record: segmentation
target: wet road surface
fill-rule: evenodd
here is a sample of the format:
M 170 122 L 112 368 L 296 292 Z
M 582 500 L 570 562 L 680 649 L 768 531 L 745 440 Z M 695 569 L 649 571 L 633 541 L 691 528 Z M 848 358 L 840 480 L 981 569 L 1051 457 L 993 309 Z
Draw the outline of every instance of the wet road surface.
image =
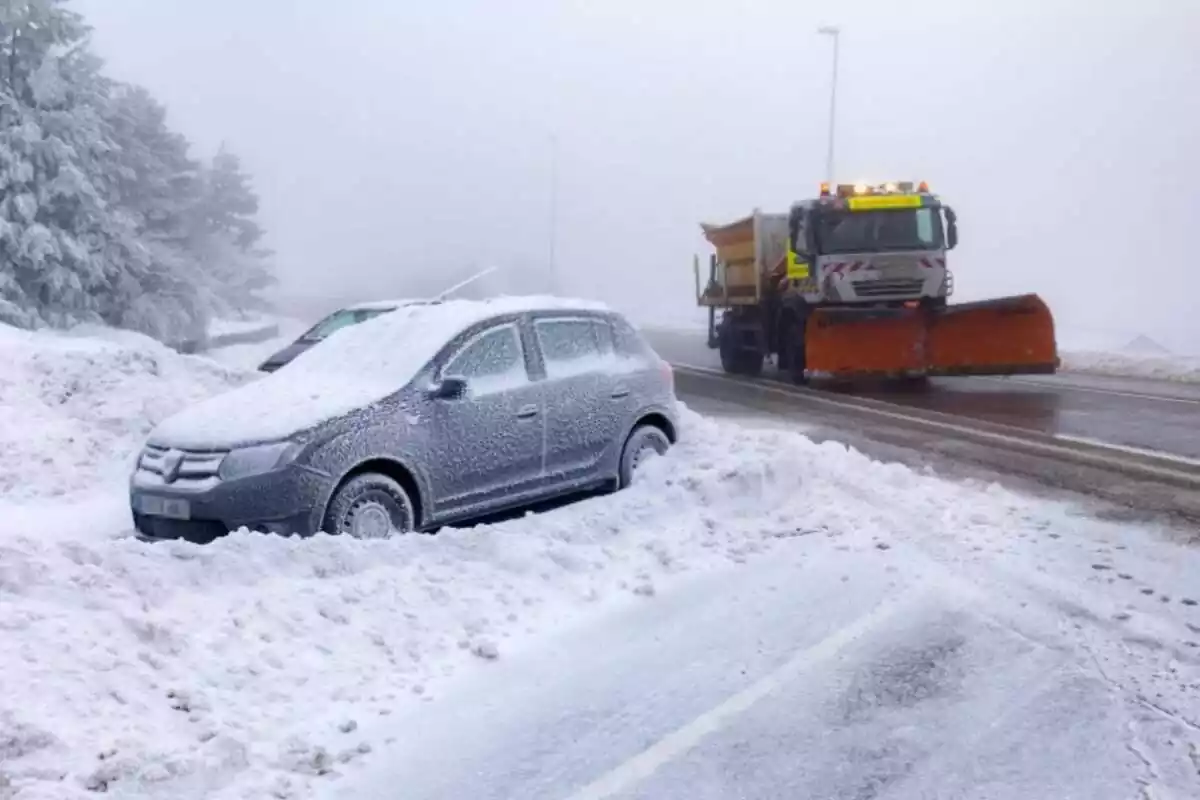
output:
M 1200 460 L 1200 386 L 1073 375 L 1008 378 L 938 378 L 922 389 L 901 389 L 878 385 L 863 385 L 822 391 L 851 394 L 909 407 L 1007 425 L 1044 434 L 1079 438 Z M 720 369 L 718 354 L 706 347 L 703 332 L 646 330 L 645 334 L 661 355 L 672 363 Z

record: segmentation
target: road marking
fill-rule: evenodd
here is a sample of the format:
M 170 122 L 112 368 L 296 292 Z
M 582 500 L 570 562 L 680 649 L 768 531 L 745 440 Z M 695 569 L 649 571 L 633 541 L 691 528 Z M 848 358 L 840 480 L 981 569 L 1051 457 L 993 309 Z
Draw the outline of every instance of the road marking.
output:
M 996 382 L 1014 383 L 1042 388 L 1046 388 L 1086 392 L 1131 398 L 1191 405 L 1200 405 L 1200 399 L 1165 395 L 1157 395 L 1110 388 L 1092 387 L 1065 382 L 1042 381 L 1029 379 L 1004 377 L 984 376 L 977 376 L 978 379 Z
M 706 737 L 722 729 L 737 716 L 805 671 L 833 658 L 848 644 L 891 619 L 911 603 L 916 590 L 910 592 L 873 609 L 814 645 L 797 652 L 786 662 L 754 683 L 660 740 L 645 750 L 569 796 L 566 800 L 604 800 L 643 782 L 663 766 L 695 747 Z
M 1118 444 L 1070 434 L 1054 434 L 1054 438 L 1064 441 L 1077 443 L 1099 448 L 1104 448 L 1136 455 L 1144 456 L 1176 463 L 1187 466 L 1200 467 L 1200 459 L 1183 456 L 1150 449 Z
M 763 381 L 751 381 L 733 378 L 715 369 L 677 362 L 674 367 L 715 381 L 828 406 L 841 410 L 847 409 L 904 423 L 955 433 L 967 438 L 1057 457 L 1070 461 L 1135 473 L 1174 483 L 1182 483 L 1190 487 L 1200 486 L 1200 477 L 1190 459 L 1168 453 L 1148 452 L 1140 457 L 1168 463 L 1159 465 L 1120 457 L 1138 455 L 1129 449 L 1109 444 L 1060 439 L 1063 445 L 1054 444 L 1054 435 L 1012 429 L 1011 434 L 890 409 L 901 407 L 874 399 L 852 398 L 844 400 L 811 390 L 786 388 Z M 995 423 L 986 423 L 989 428 L 1008 428 Z M 925 414 L 946 415 L 942 412 L 924 410 Z M 1088 447 L 1097 452 L 1082 451 L 1079 446 Z M 1052 441 L 1039 441 L 1038 435 Z M 1175 470 L 1174 465 L 1181 467 L 1186 471 Z M 876 406 L 889 406 L 889 410 Z

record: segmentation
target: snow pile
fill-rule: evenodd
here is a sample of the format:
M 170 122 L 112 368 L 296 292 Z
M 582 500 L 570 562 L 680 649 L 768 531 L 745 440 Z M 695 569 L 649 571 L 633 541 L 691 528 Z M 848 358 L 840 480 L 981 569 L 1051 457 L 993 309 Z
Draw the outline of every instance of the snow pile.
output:
M 232 391 L 191 407 L 164 421 L 153 433 L 153 439 L 179 447 L 224 447 L 279 439 L 387 397 L 414 377 L 453 338 L 475 324 L 497 314 L 514 313 L 539 308 L 606 309 L 601 303 L 549 297 L 508 297 L 485 301 L 452 300 L 434 305 L 409 306 L 339 330 L 317 346 L 298 355 L 286 368 L 265 376 L 243 391 Z
M 543 514 L 478 528 L 376 542 L 321 536 L 305 540 L 236 533 L 206 548 L 182 543 L 148 545 L 129 539 L 47 539 L 35 528 L 3 540 L 0 567 L 6 646 L 0 649 L 0 741 L 6 742 L 0 776 L 21 800 L 85 798 L 96 790 L 168 798 L 306 797 L 327 776 L 379 746 L 363 724 L 393 712 L 404 700 L 427 695 L 463 666 L 504 657 L 522 638 L 578 619 L 605 599 L 645 600 L 673 575 L 738 562 L 792 537 L 817 534 L 852 537 L 885 546 L 893 537 L 1017 529 L 1029 513 L 1025 499 L 946 484 L 900 466 L 880 464 L 834 443 L 817 444 L 796 434 L 719 424 L 684 412 L 684 440 L 667 458 L 651 460 L 633 489 Z
M 1200 357 L 1190 356 L 1141 354 L 1103 351 L 1066 351 L 1061 354 L 1063 371 L 1189 383 L 1200 383 Z
M 147 337 L 132 332 L 89 328 L 67 333 L 44 331 L 31 332 L 0 325 L 0 456 L 0 525 L 9 526 L 8 504 L 93 489 L 98 485 L 124 485 L 133 457 L 154 425 L 180 408 L 246 381 L 251 377 L 199 357 L 182 356 Z

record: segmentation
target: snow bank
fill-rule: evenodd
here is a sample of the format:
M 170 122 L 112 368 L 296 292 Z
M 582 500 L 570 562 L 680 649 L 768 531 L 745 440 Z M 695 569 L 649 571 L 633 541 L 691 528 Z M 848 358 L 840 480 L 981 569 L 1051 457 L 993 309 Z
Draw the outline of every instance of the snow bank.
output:
M 183 356 L 139 333 L 83 327 L 70 332 L 26 331 L 0 325 L 0 454 L 0 527 L 7 527 L 20 512 L 15 506 L 32 499 L 92 492 L 98 487 L 124 486 L 133 456 L 155 424 L 182 407 L 249 380 L 250 376 L 199 357 Z
M 0 542 L 0 589 L 6 645 L 0 649 L 0 742 L 5 742 L 0 778 L 20 800 L 84 798 L 99 790 L 126 796 L 232 798 L 307 797 L 324 779 L 378 746 L 364 724 L 432 691 L 463 666 L 501 658 L 524 637 L 577 620 L 606 599 L 648 599 L 673 575 L 742 561 L 793 537 L 818 533 L 887 539 L 904 534 L 1009 528 L 1026 515 L 1027 500 L 999 492 L 987 494 L 920 476 L 905 467 L 880 464 L 834 443 L 817 444 L 797 434 L 721 424 L 684 412 L 683 441 L 667 458 L 651 460 L 639 483 L 626 492 L 499 524 L 380 542 L 324 536 L 303 540 L 236 533 L 207 547 L 178 543 L 147 545 L 131 539 L 45 538 L 35 526 Z
M 1061 354 L 1063 371 L 1189 383 L 1200 383 L 1200 357 L 1172 355 L 1133 354 L 1107 351 L 1068 351 Z

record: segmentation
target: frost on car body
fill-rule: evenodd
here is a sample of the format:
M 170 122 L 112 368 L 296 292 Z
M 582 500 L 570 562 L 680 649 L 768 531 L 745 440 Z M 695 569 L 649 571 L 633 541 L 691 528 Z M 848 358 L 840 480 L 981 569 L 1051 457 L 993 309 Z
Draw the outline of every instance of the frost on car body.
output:
M 323 528 L 371 536 L 397 528 L 426 528 L 559 495 L 627 483 L 638 461 L 627 446 L 663 451 L 675 438 L 675 399 L 671 371 L 624 318 L 599 304 L 550 298 L 503 298 L 490 301 L 454 301 L 400 309 L 352 327 L 298 357 L 289 368 L 189 408 L 160 424 L 151 435 L 131 480 L 131 502 L 137 527 L 144 537 L 208 540 L 237 527 L 307 534 Z M 658 435 L 630 437 L 639 425 L 655 425 Z

